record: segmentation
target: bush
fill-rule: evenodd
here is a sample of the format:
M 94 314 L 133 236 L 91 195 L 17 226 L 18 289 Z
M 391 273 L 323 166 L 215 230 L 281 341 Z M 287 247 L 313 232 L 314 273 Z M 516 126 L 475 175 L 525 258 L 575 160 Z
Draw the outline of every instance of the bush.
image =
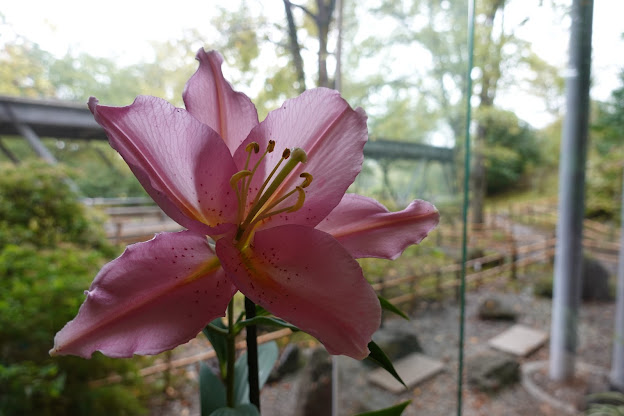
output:
M 538 148 L 538 138 L 534 130 L 525 122 L 519 119 L 514 113 L 494 108 L 481 108 L 475 115 L 475 119 L 478 123 L 480 128 L 485 132 L 483 146 L 486 168 L 487 195 L 492 195 L 510 190 L 522 185 L 522 180 L 528 173 L 531 167 L 540 163 L 540 154 Z
M 65 172 L 61 169 L 38 163 L 29 163 L 15 167 L 4 165 L 0 177 L 0 247 L 9 244 L 31 244 L 37 247 L 53 247 L 64 240 L 86 247 L 103 249 L 107 245 L 101 223 L 78 201 L 77 196 L 70 188 Z
M 105 242 L 101 228 L 93 225 L 87 211 L 78 201 L 64 180 L 63 172 L 47 166 L 30 165 L 19 168 L 4 169 L 0 179 L 0 329 L 0 415 L 34 414 L 43 415 L 130 415 L 143 413 L 142 403 L 137 397 L 143 391 L 138 380 L 128 379 L 123 384 L 94 388 L 89 387 L 90 381 L 105 377 L 113 372 L 132 375 L 136 373 L 136 361 L 111 359 L 96 353 L 90 361 L 75 357 L 50 357 L 48 351 L 52 346 L 55 333 L 74 317 L 84 298 L 83 291 L 87 288 L 100 267 L 112 256 L 113 248 Z

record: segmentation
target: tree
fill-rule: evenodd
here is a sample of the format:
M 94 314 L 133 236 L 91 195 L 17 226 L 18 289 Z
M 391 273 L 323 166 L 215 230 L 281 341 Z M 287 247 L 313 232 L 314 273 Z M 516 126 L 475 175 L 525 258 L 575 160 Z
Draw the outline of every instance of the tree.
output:
M 425 117 L 419 119 L 425 127 L 432 126 L 434 132 L 446 132 L 457 145 L 463 143 L 465 120 L 464 116 L 467 60 L 467 17 L 466 2 L 462 0 L 451 0 L 443 2 L 432 0 L 385 0 L 374 11 L 380 16 L 391 16 L 399 23 L 398 27 L 384 39 L 371 39 L 372 50 L 379 50 L 388 44 L 409 46 L 411 50 L 426 55 L 429 61 L 420 72 L 421 80 L 402 85 L 427 102 Z M 532 87 L 532 80 L 542 80 L 541 74 L 548 74 L 543 79 L 558 80 L 554 68 L 535 56 L 528 44 L 515 36 L 515 28 L 504 25 L 505 0 L 485 0 L 477 2 L 475 35 L 473 83 L 477 109 L 483 113 L 499 107 L 496 100 L 500 90 L 510 85 L 517 89 L 516 68 L 522 67 L 529 75 L 522 86 Z M 471 209 L 473 222 L 483 222 L 483 203 L 487 188 L 487 178 L 485 149 L 489 126 L 476 120 L 473 138 L 473 161 L 471 179 L 472 200 Z M 531 92 L 555 95 L 557 90 L 539 84 Z M 413 17 L 422 16 L 422 20 Z
M 624 153 L 624 69 L 620 74 L 621 85 L 613 91 L 609 101 L 597 104 L 597 112 L 595 121 L 592 126 L 589 154 L 589 160 L 586 180 L 587 184 L 586 215 L 590 217 L 596 217 L 609 220 L 616 220 L 618 215 L 617 207 L 621 199 L 622 185 L 621 187 Z
M 520 120 L 513 112 L 501 110 L 493 107 L 484 107 L 475 112 L 474 117 L 479 126 L 482 126 L 486 134 L 483 138 L 484 162 L 486 173 L 487 195 L 493 195 L 521 186 L 525 175 L 531 167 L 540 163 L 540 155 L 536 133 L 527 123 Z
M 50 53 L 41 49 L 38 44 L 34 43 L 23 37 L 17 37 L 16 40 L 4 44 L 4 49 L 0 51 L 0 94 L 7 95 L 33 98 L 50 97 L 55 96 L 55 89 L 49 79 L 48 69 L 51 63 L 54 59 Z
M 289 31 L 289 36 L 291 40 L 291 51 L 295 65 L 302 61 L 300 53 L 300 48 L 295 47 L 296 41 L 296 29 L 293 30 L 292 7 L 296 7 L 302 10 L 305 14 L 314 24 L 316 32 L 318 44 L 318 50 L 317 54 L 318 60 L 318 77 L 317 86 L 322 87 L 333 87 L 333 82 L 329 78 L 327 68 L 328 46 L 328 37 L 334 13 L 336 0 L 315 0 L 315 12 L 309 7 L 302 5 L 293 3 L 288 0 L 283 0 L 284 2 Z M 303 72 L 302 68 L 296 68 L 300 77 Z

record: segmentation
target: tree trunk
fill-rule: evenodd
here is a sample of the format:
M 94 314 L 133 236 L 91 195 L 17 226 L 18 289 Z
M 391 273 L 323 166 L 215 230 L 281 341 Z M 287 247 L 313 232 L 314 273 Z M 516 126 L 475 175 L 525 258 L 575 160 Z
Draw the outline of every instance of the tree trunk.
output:
M 292 12 L 292 5 L 289 0 L 283 0 L 287 20 L 289 41 L 289 46 L 295 67 L 296 75 L 298 84 L 298 90 L 300 93 L 306 90 L 305 80 L 305 76 L 297 33 L 297 29 Z
M 479 95 L 480 100 L 479 108 L 483 109 L 492 107 L 496 93 L 496 88 L 500 75 L 500 63 L 501 59 L 500 50 L 504 41 L 502 39 L 498 41 L 492 38 L 494 20 L 498 11 L 502 9 L 504 5 L 504 0 L 492 0 L 487 5 L 488 7 L 484 14 L 485 20 L 482 27 L 483 31 L 480 40 L 480 47 L 488 49 L 492 47 L 496 48 L 495 53 L 496 56 L 489 68 L 482 68 L 482 72 L 481 87 Z M 472 192 L 471 207 L 472 222 L 478 224 L 484 223 L 484 202 L 486 194 L 487 185 L 485 163 L 484 148 L 487 135 L 488 126 L 482 123 L 478 123 L 477 128 L 477 133 L 474 138 L 474 154 L 473 165 L 471 171 L 471 188 Z M 501 38 L 505 36 L 502 33 Z
M 318 32 L 319 49 L 318 52 L 318 87 L 331 87 L 327 70 L 327 42 L 330 24 L 335 6 L 335 0 L 317 0 L 318 12 L 317 10 L 316 21 Z

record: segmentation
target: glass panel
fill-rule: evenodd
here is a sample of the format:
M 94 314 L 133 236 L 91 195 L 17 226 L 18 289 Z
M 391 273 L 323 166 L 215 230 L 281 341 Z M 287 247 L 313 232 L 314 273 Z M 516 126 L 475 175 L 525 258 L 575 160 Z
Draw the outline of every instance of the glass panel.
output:
M 412 400 L 404 414 L 456 414 L 460 395 L 465 414 L 539 414 L 558 411 L 532 397 L 513 377 L 519 363 L 548 360 L 551 354 L 544 338 L 550 336 L 557 219 L 561 136 L 566 113 L 566 78 L 578 73 L 568 67 L 572 3 L 557 1 L 484 0 L 476 2 L 473 51 L 470 47 L 469 13 L 472 0 L 362 0 L 274 1 L 246 0 L 198 2 L 179 0 L 174 6 L 154 1 L 148 10 L 133 2 L 108 4 L 96 10 L 74 2 L 43 2 L 35 11 L 23 1 L 6 3 L 0 15 L 0 159 L 3 175 L 0 185 L 0 255 L 4 285 L 0 291 L 1 343 L 0 372 L 15 399 L 0 403 L 9 415 L 47 408 L 50 412 L 95 414 L 93 408 L 132 414 L 146 406 L 151 413 L 199 413 L 199 363 L 211 347 L 203 335 L 155 359 L 108 360 L 100 356 L 90 361 L 47 358 L 55 333 L 73 317 L 84 298 L 82 294 L 101 265 L 120 254 L 127 243 L 148 240 L 155 232 L 181 229 L 155 205 L 95 124 L 84 103 L 93 95 L 104 105 L 127 106 L 139 95 L 154 95 L 183 108 L 182 91 L 198 64 L 194 58 L 199 48 L 216 49 L 224 56 L 223 73 L 233 87 L 251 97 L 262 120 L 286 100 L 318 86 L 337 89 L 350 105 L 366 110 L 369 136 L 361 172 L 347 191 L 376 199 L 392 211 L 404 210 L 415 198 L 432 202 L 440 212 L 440 223 L 421 244 L 409 246 L 395 261 L 373 258 L 357 259 L 373 288 L 410 317 L 409 322 L 386 310 L 375 340 L 386 349 L 409 388 L 396 392 L 384 383 L 376 368 L 342 356 L 330 362 L 338 369 L 338 414 L 353 414 Z M 586 175 L 582 273 L 593 278 L 583 282 L 576 361 L 600 367 L 593 373 L 606 374 L 617 361 L 611 359 L 615 310 L 614 289 L 621 221 L 623 140 L 623 29 L 619 23 L 624 7 L 620 0 L 602 0 L 594 4 L 591 106 Z M 304 402 L 300 371 L 269 381 L 262 393 L 263 414 L 289 414 Z M 605 383 L 606 377 L 596 379 L 579 363 L 577 385 L 551 383 L 546 364 L 532 368 L 529 382 L 549 394 L 576 397 L 582 381 Z M 276 336 L 283 353 L 286 345 L 298 345 L 307 359 L 318 342 L 308 335 L 262 327 L 261 342 Z M 504 333 L 516 325 L 531 331 L 512 341 L 507 350 L 529 343 L 524 357 L 493 355 L 505 345 Z M 462 307 L 461 281 L 463 257 L 466 279 L 463 386 L 458 396 Z M 65 171 L 30 164 L 42 154 L 41 143 L 68 173 L 72 186 L 62 194 Z M 328 414 L 329 366 L 325 366 L 315 414 Z M 470 207 L 464 207 L 466 129 L 470 135 Z M 499 389 L 501 382 L 485 375 L 497 363 L 511 372 L 512 386 Z M 71 188 L 96 212 L 82 217 Z M 467 111 L 469 58 L 473 57 L 471 112 Z M 142 375 L 146 384 L 110 377 L 110 373 Z M 301 123 L 314 123 L 314 114 L 298 114 Z M 463 213 L 468 211 L 467 242 L 463 234 Z M 235 306 L 242 309 L 244 297 L 237 295 Z

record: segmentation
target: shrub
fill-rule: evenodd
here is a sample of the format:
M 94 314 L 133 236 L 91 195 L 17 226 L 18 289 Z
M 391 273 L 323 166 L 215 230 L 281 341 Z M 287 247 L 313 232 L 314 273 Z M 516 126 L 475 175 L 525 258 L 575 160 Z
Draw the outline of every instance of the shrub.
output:
M 132 375 L 136 373 L 136 360 L 110 359 L 96 353 L 90 361 L 75 357 L 50 357 L 48 353 L 53 344 L 54 334 L 73 318 L 84 298 L 83 292 L 89 285 L 97 271 L 112 256 L 113 248 L 104 240 L 102 229 L 93 224 L 85 207 L 80 204 L 64 180 L 63 172 L 55 168 L 38 165 L 30 165 L 19 168 L 4 169 L 0 179 L 0 329 L 0 416 L 22 414 L 54 415 L 59 414 L 84 415 L 130 415 L 143 413 L 143 405 L 137 397 L 143 390 L 138 380 L 128 379 L 122 384 L 93 388 L 89 387 L 90 381 L 105 377 L 113 372 Z
M 37 247 L 53 247 L 63 241 L 73 242 L 81 246 L 101 249 L 106 247 L 106 242 L 101 224 L 78 200 L 76 195 L 69 186 L 67 176 L 62 169 L 38 163 L 29 163 L 15 167 L 4 165 L 0 177 L 0 247 L 9 244 L 31 244 Z

